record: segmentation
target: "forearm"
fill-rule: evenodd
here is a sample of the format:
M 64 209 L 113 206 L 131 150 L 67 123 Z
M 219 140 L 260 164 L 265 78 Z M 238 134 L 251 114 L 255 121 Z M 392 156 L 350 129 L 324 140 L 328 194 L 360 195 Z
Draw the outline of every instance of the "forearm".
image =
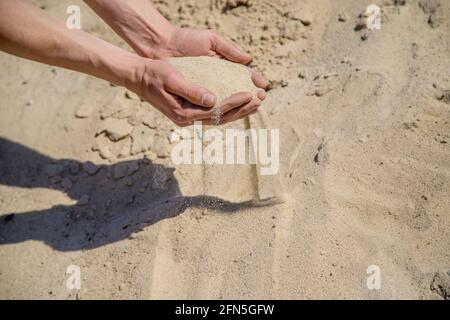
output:
M 0 1 L 0 49 L 17 56 L 85 73 L 124 86 L 128 78 L 133 76 L 131 65 L 137 58 L 132 54 L 79 30 L 69 30 L 64 22 L 47 14 L 42 10 L 23 0 Z
M 167 42 L 176 28 L 165 18 L 158 12 L 151 0 L 84 0 L 99 16 L 141 56 L 157 58 L 157 55 L 154 50 Z

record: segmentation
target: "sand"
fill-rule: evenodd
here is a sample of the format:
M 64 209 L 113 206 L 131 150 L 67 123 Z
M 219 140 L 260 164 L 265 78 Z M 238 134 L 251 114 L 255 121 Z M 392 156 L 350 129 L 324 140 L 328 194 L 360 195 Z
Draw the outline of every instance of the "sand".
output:
M 223 60 L 210 57 L 183 57 L 169 59 L 169 63 L 176 67 L 182 73 L 186 80 L 207 88 L 216 95 L 217 100 L 213 110 L 212 120 L 214 125 L 220 125 L 222 119 L 223 113 L 221 109 L 224 99 L 240 92 L 251 92 L 256 98 L 258 89 L 253 83 L 251 79 L 251 70 L 242 65 Z
M 216 95 L 217 99 L 216 107 L 220 105 L 224 99 L 239 92 L 251 92 L 255 97 L 259 89 L 252 83 L 250 70 L 244 66 L 225 60 L 209 57 L 183 57 L 169 59 L 169 63 L 176 67 L 182 73 L 186 80 L 207 88 Z
M 172 165 L 169 155 L 174 142 L 169 138 L 175 127 L 154 109 L 126 90 L 80 74 L 0 54 L 0 97 L 0 298 L 92 299 L 97 298 L 195 298 L 225 299 L 272 298 L 440 299 L 449 298 L 450 240 L 450 102 L 450 55 L 450 3 L 446 1 L 374 1 L 382 8 L 382 26 L 379 31 L 357 27 L 368 2 L 360 0 L 336 1 L 327 0 L 215 1 L 157 0 L 157 5 L 166 16 L 179 26 L 212 27 L 238 43 L 255 56 L 252 65 L 270 79 L 270 90 L 262 107 L 266 115 L 265 126 L 280 129 L 280 184 L 286 201 L 273 206 L 258 206 L 247 200 L 256 198 L 260 188 L 254 166 Z M 81 1 L 37 0 L 51 13 L 65 18 L 67 5 L 76 3 L 82 7 L 82 28 L 118 45 L 126 47 Z M 82 288 L 70 291 L 66 285 L 68 266 L 80 266 Z M 380 267 L 381 289 L 368 290 L 366 272 L 375 266 Z M 252 123 L 242 120 L 219 128 L 250 128 Z M 107 130 L 105 123 L 122 124 L 127 129 Z

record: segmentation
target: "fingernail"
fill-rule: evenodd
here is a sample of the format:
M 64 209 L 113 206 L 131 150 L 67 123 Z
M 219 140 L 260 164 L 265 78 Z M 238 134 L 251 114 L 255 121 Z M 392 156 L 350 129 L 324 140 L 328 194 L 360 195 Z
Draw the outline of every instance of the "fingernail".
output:
M 262 88 L 260 88 L 264 90 L 267 87 L 269 83 L 267 79 L 264 76 L 260 75 L 259 76 L 259 77 L 261 81 Z
M 205 93 L 202 98 L 202 104 L 208 106 L 212 107 L 214 106 L 216 101 L 216 97 L 212 94 L 208 93 Z
M 259 90 L 257 94 L 257 96 L 260 100 L 264 100 L 266 97 L 266 91 L 264 90 Z

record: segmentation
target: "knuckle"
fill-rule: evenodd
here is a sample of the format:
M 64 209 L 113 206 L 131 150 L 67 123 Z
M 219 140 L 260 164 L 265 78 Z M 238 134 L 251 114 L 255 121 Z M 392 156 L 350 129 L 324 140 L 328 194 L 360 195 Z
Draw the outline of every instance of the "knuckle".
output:
M 191 90 L 186 86 L 183 86 L 181 89 L 182 92 L 184 96 L 190 99 L 194 98 L 195 96 Z M 197 101 L 192 101 L 195 102 Z
M 174 120 L 171 121 L 178 127 L 182 127 L 182 124 Z
M 175 71 L 169 71 L 166 76 L 166 80 L 167 84 L 172 85 L 170 86 L 175 85 L 178 83 L 179 83 L 181 76 Z
M 177 121 L 182 122 L 190 121 L 189 116 L 187 111 L 182 109 L 177 109 L 175 110 L 174 111 L 174 117 Z
M 253 97 L 251 101 L 251 105 L 254 106 L 258 106 L 260 105 L 260 101 L 257 97 Z
M 248 92 L 241 92 L 239 96 L 239 100 L 243 101 L 244 103 L 247 102 L 251 101 L 253 97 L 252 93 Z
M 176 125 L 180 127 L 182 127 L 184 124 L 184 122 L 180 121 L 177 119 L 172 117 L 170 120 Z

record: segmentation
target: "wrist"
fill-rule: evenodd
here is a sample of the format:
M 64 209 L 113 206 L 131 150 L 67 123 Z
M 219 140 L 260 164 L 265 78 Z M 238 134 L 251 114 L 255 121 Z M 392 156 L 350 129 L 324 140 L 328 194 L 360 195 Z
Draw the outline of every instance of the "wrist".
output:
M 90 65 L 91 72 L 86 72 L 122 87 L 127 87 L 136 80 L 136 71 L 145 59 L 128 51 L 115 46 L 101 40 L 99 40 L 88 49 L 85 51 L 90 52 L 88 60 Z
M 119 0 L 85 0 L 88 4 L 105 22 L 109 24 L 116 33 L 121 37 L 141 56 L 152 58 L 156 57 L 159 48 L 163 48 L 169 41 L 177 28 L 161 14 L 157 10 L 152 2 L 148 0 L 125 1 Z
M 141 57 L 135 54 L 133 54 L 124 50 L 124 52 L 121 52 L 115 55 L 111 55 L 108 59 L 107 66 L 108 71 L 111 75 L 111 82 L 119 86 L 124 87 L 128 89 L 133 89 L 134 85 L 138 83 L 141 72 L 140 72 L 142 65 L 144 65 L 147 59 Z
M 133 49 L 141 56 L 153 59 L 158 59 L 166 57 L 161 51 L 165 51 L 178 29 L 162 16 L 161 16 L 152 20 L 148 19 L 142 21 L 143 27 L 137 32 L 129 30 L 124 33 L 124 38 Z

